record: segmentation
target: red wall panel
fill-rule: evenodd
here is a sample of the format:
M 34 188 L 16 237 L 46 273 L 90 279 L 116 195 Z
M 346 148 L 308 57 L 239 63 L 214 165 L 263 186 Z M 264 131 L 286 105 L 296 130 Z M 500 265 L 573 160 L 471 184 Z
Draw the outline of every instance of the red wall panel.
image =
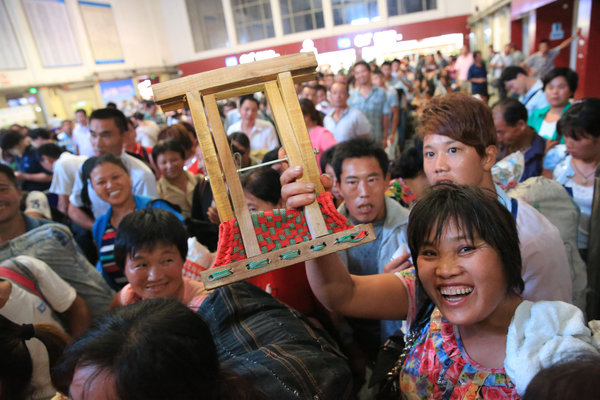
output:
M 537 46 L 541 40 L 550 38 L 552 24 L 561 22 L 564 35 L 563 39 L 553 40 L 550 41 L 550 47 L 553 48 L 572 35 L 572 25 L 574 9 L 573 6 L 574 0 L 560 0 L 537 9 L 536 16 L 535 42 L 536 44 L 535 51 L 538 50 Z M 562 50 L 555 60 L 555 67 L 568 67 L 569 63 L 570 51 L 568 46 Z M 535 50 L 533 48 L 531 52 Z
M 382 31 L 388 29 L 395 29 L 403 35 L 403 40 L 413 40 L 453 33 L 461 33 L 466 36 L 469 32 L 467 22 L 468 14 L 463 16 L 453 17 L 411 24 L 402 25 L 379 29 L 376 31 Z M 231 56 L 235 56 L 239 57 L 242 53 L 236 53 L 227 55 L 189 62 L 180 64 L 178 67 L 183 72 L 183 76 L 223 67 L 225 66 L 225 58 Z M 354 37 L 355 35 L 369 31 L 350 32 L 350 34 L 317 39 L 313 39 L 315 46 L 321 52 L 339 51 L 337 43 L 338 38 L 345 37 Z M 272 49 L 282 55 L 298 53 L 302 48 L 302 42 L 297 42 L 266 48 L 261 48 L 250 50 L 243 53 Z

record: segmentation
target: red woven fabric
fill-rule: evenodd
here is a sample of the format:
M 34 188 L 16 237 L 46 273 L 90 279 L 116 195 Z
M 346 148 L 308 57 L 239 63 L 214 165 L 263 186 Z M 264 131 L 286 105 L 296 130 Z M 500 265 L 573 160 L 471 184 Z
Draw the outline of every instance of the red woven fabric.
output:
M 283 248 L 312 239 L 303 213 L 295 209 L 280 209 L 252 214 L 254 230 L 262 253 L 266 253 L 276 249 Z M 245 252 L 237 220 L 221 222 L 219 229 L 219 238 L 216 259 L 214 266 L 221 266 L 247 258 Z M 318 195 L 317 199 L 326 224 L 330 233 L 336 233 L 354 227 L 347 219 L 335 209 L 332 193 L 326 192 Z

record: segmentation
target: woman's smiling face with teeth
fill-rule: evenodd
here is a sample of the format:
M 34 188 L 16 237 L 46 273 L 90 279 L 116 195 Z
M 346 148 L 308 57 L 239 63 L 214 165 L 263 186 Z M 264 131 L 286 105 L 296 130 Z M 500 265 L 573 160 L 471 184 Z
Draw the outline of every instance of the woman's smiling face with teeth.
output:
M 131 195 L 131 180 L 129 174 L 119 166 L 109 162 L 105 162 L 95 167 L 90 174 L 90 179 L 94 190 L 101 199 L 107 202 L 112 206 L 124 203 Z
M 438 242 L 434 243 L 433 237 L 428 238 L 420 249 L 417 260 L 419 278 L 426 292 L 448 321 L 453 324 L 468 326 L 487 322 L 507 296 L 508 291 L 502 263 L 497 251 L 475 234 L 474 241 L 470 240 L 465 233 L 458 230 L 455 223 L 451 223 L 441 235 Z

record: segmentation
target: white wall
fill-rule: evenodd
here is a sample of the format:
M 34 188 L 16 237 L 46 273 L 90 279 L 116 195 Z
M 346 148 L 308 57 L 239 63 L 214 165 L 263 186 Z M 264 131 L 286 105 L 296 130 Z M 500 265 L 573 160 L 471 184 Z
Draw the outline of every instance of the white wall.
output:
M 243 45 L 233 44 L 231 47 L 195 53 L 184 0 L 98 0 L 111 4 L 125 59 L 125 63 L 99 65 L 95 65 L 77 0 L 65 0 L 66 5 L 83 62 L 80 66 L 56 68 L 43 68 L 22 4 L 21 0 L 5 0 L 9 15 L 14 25 L 27 66 L 26 70 L 1 71 L 0 92 L 6 92 L 6 89 L 36 86 L 49 86 L 72 82 L 89 81 L 103 80 L 115 79 L 134 76 L 134 70 L 158 68 L 158 69 L 200 59 L 248 51 L 288 43 L 301 41 L 307 38 L 317 38 L 338 35 L 360 30 L 380 29 L 387 27 L 473 13 L 474 8 L 472 4 L 475 0 L 458 1 L 452 0 L 438 0 L 438 9 L 430 11 L 382 19 L 375 23 L 357 26 L 333 26 L 332 18 L 325 17 L 325 28 L 318 30 L 276 37 Z M 272 8 L 277 10 L 278 0 L 271 0 Z M 379 0 L 380 9 L 385 8 L 386 0 Z M 329 3 L 324 0 L 324 7 L 329 8 Z M 230 0 L 213 0 L 225 3 Z M 224 7 L 227 13 L 230 7 Z M 229 31 L 235 30 L 229 25 Z
M 160 29 L 156 29 L 155 16 L 152 6 L 155 1 L 137 0 L 101 0 L 111 3 L 125 61 L 124 63 L 97 65 L 95 64 L 77 1 L 73 0 L 65 0 L 68 14 L 70 19 L 81 57 L 82 65 L 78 66 L 53 68 L 43 68 L 41 61 L 21 0 L 6 0 L 7 10 L 12 22 L 27 65 L 27 70 L 18 70 L 2 71 L 5 84 L 0 83 L 0 91 L 7 88 L 49 85 L 94 80 L 94 73 L 104 74 L 111 71 L 127 71 L 131 77 L 131 70 L 143 68 L 160 67 L 165 65 L 166 57 L 163 50 L 168 49 L 165 42 L 161 44 L 159 40 Z M 164 20 L 159 18 L 159 23 Z

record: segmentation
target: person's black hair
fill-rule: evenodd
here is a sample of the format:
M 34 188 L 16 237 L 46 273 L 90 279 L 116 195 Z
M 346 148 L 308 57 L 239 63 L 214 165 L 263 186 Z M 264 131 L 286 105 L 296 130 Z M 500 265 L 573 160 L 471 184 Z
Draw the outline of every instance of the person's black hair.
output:
M 513 127 L 521 120 L 527 123 L 528 117 L 528 112 L 525 106 L 520 102 L 516 99 L 508 97 L 504 99 L 499 101 L 492 106 L 492 110 L 500 112 L 507 126 Z
M 385 61 L 381 64 L 381 68 L 382 67 L 385 65 L 390 66 L 391 68 L 392 62 L 392 61 L 387 60 Z
M 48 140 L 52 139 L 53 135 L 50 131 L 44 128 L 37 128 L 32 130 L 26 135 L 33 139 L 33 140 L 41 138 L 41 139 Z
M 139 121 L 141 121 L 145 119 L 145 117 L 144 113 L 140 112 L 141 111 L 137 111 L 133 114 L 133 118 Z
M 76 114 L 81 112 L 82 113 L 87 116 L 87 111 L 85 109 L 81 108 L 80 108 L 76 110 L 75 113 Z
M 550 43 L 549 39 L 545 38 L 541 40 L 540 40 L 539 44 L 545 43 L 545 44 L 549 45 Z
M 250 141 L 247 135 L 243 132 L 237 131 L 239 132 L 234 132 L 229 135 L 228 138 L 229 138 L 231 142 L 236 142 L 240 145 L 246 150 L 250 149 L 251 147 Z
M 323 91 L 323 92 L 327 93 L 327 88 L 324 86 L 320 84 L 319 84 L 315 86 L 314 87 L 315 91 Z
M 322 172 L 324 173 L 328 164 L 332 166 L 333 168 L 333 160 L 336 148 L 337 148 L 337 144 L 332 146 L 323 152 L 321 156 L 319 164 L 320 167 Z
M 29 385 L 33 374 L 33 364 L 31 356 L 26 346 L 25 342 L 33 338 L 40 340 L 44 345 L 48 353 L 49 368 L 54 366 L 71 339 L 56 326 L 47 323 L 37 324 L 17 324 L 2 315 L 0 315 L 0 361 L 0 400 L 19 400 L 32 398 Z
M 500 77 L 500 81 L 503 83 L 510 81 L 516 78 L 518 74 L 522 74 L 526 76 L 528 76 L 528 75 L 525 69 L 519 66 L 509 66 L 504 69 Z
M 65 149 L 55 143 L 46 143 L 41 145 L 37 149 L 37 153 L 39 158 L 41 159 L 41 156 L 46 156 L 52 159 L 58 159 L 63 152 L 66 151 Z
M 249 94 L 247 95 L 241 96 L 239 104 L 240 104 L 240 108 L 246 100 L 249 100 L 253 102 L 258 106 L 256 107 L 260 107 L 259 101 L 256 98 L 253 94 Z
M 158 160 L 158 156 L 168 151 L 172 151 L 177 153 L 181 155 L 182 160 L 185 160 L 185 150 L 182 144 L 178 141 L 174 139 L 167 139 L 156 144 L 152 150 L 152 159 L 156 161 Z
M 583 136 L 588 135 L 596 138 L 600 137 L 600 98 L 588 98 L 583 100 L 573 103 L 569 109 L 562 115 L 557 124 L 557 131 L 561 136 L 570 137 L 576 140 L 580 140 Z
M 356 62 L 355 62 L 353 66 L 353 68 L 355 68 L 360 65 L 362 65 L 366 67 L 369 72 L 371 72 L 372 69 L 369 63 L 368 63 L 364 60 L 360 60 Z
M 278 155 L 280 147 L 278 147 L 274 149 L 265 153 L 261 162 L 264 163 L 276 160 L 278 159 Z
M 497 253 L 501 261 L 508 291 L 512 291 L 517 294 L 523 293 L 524 283 L 521 275 L 522 269 L 522 263 L 517 229 L 515 219 L 505 206 L 498 201 L 496 192 L 474 186 L 469 186 L 449 184 L 439 184 L 432 187 L 424 197 L 418 201 L 412 209 L 407 229 L 408 243 L 415 268 L 417 272 L 417 301 L 421 304 L 420 309 L 428 307 L 431 302 L 424 291 L 422 284 L 418 278 L 418 258 L 421 249 L 426 242 L 433 241 L 436 245 L 441 239 L 451 223 L 455 224 L 457 230 L 463 234 L 469 241 L 473 242 L 476 236 L 492 247 Z
M 113 102 L 109 102 L 106 104 L 106 108 L 108 108 L 117 109 L 117 105 Z
M 17 146 L 23 140 L 26 138 L 20 133 L 16 131 L 11 130 L 4 133 L 0 138 L 0 147 L 2 150 L 7 152 Z
M 171 212 L 167 210 L 151 207 L 135 211 L 125 216 L 119 225 L 115 238 L 114 251 L 114 256 L 115 262 L 120 270 L 124 270 L 127 257 L 133 257 L 138 250 L 145 249 L 149 249 L 159 244 L 170 245 L 174 245 L 177 249 L 183 260 L 185 261 L 188 249 L 187 240 L 188 236 L 184 226 L 178 218 Z
M 477 55 L 481 55 L 481 51 L 479 50 L 477 50 L 473 52 L 473 58 L 476 58 Z
M 570 356 L 568 361 L 559 362 L 541 370 L 537 373 L 529 383 L 521 400 L 594 400 L 598 398 L 598 390 L 597 386 L 600 379 L 600 355 L 591 352 L 579 354 L 576 357 Z
M 355 138 L 339 143 L 336 147 L 332 165 L 336 175 L 337 180 L 341 182 L 342 168 L 344 160 L 352 158 L 373 157 L 377 160 L 384 177 L 388 174 L 389 162 L 388 157 L 383 148 L 372 140 L 365 138 Z
M 570 68 L 566 67 L 556 67 L 548 72 L 547 74 L 542 77 L 543 89 L 544 91 L 547 84 L 557 77 L 564 77 L 568 85 L 571 92 L 571 98 L 577 89 L 578 85 L 578 75 L 575 71 Z
M 194 146 L 194 142 L 193 142 L 188 130 L 180 121 L 179 123 L 163 128 L 159 133 L 158 137 L 159 141 L 168 140 L 176 140 L 183 146 L 186 151 L 191 151 Z
M 14 186 L 16 189 L 18 186 L 18 182 L 17 180 L 13 169 L 7 165 L 3 164 L 0 163 L 0 173 L 6 176 L 8 179 Z
M 60 364 L 53 371 L 53 378 L 60 392 L 67 393 L 77 367 L 96 367 L 96 373 L 87 379 L 92 380 L 102 373 L 110 374 L 114 379 L 115 389 L 120 400 L 149 399 L 170 399 L 174 400 L 215 399 L 252 398 L 253 388 L 248 385 L 242 390 L 235 380 L 228 379 L 228 372 L 221 367 L 217 351 L 210 329 L 200 316 L 176 300 L 165 298 L 145 300 L 113 311 L 98 319 L 84 336 L 66 350 Z
M 319 126 L 323 126 L 323 117 L 321 113 L 316 109 L 314 104 L 311 100 L 307 99 L 300 99 L 300 105 L 303 115 L 308 115 L 312 121 L 316 123 Z
M 414 147 L 412 147 L 405 149 L 400 157 L 391 164 L 390 171 L 390 175 L 392 179 L 400 178 L 405 179 L 413 179 L 419 176 L 419 174 L 424 172 L 423 161 L 423 141 L 417 141 Z
M 270 203 L 274 205 L 278 204 L 281 198 L 281 189 L 280 176 L 278 172 L 272 168 L 266 167 L 254 169 L 244 174 L 241 178 L 241 182 L 243 189 L 259 199 Z
M 373 75 L 377 75 L 381 77 L 383 77 L 384 76 L 382 71 L 380 71 L 382 70 L 378 68 L 376 69 L 372 72 Z
M 128 130 L 127 119 L 121 111 L 117 109 L 104 108 L 102 109 L 98 109 L 93 111 L 89 118 L 90 122 L 95 119 L 103 120 L 107 120 L 112 119 L 119 130 L 121 134 Z
M 149 108 L 156 105 L 156 103 L 152 100 L 145 100 L 143 103 L 144 107 Z

